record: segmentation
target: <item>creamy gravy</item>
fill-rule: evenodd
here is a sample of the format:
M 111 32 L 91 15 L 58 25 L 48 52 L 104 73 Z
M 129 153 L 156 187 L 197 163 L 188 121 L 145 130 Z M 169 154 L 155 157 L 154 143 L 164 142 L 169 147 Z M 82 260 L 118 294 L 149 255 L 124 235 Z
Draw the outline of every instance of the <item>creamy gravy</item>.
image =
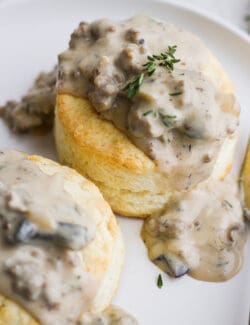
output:
M 240 205 L 238 186 L 235 180 L 229 176 L 223 181 L 219 181 L 209 180 L 198 185 L 195 189 L 190 192 L 182 193 L 177 193 L 164 211 L 145 220 L 142 231 L 142 237 L 148 249 L 149 256 L 152 261 L 171 276 L 178 277 L 186 273 L 197 279 L 207 281 L 224 281 L 231 278 L 240 270 L 243 260 L 243 250 L 246 237 L 246 232 L 241 204 Z
M 57 87 L 59 93 L 67 93 L 82 97 L 87 97 L 101 116 L 106 119 L 111 120 L 117 127 L 128 135 L 133 142 L 154 160 L 162 173 L 169 175 L 167 186 L 178 190 L 189 189 L 210 175 L 223 140 L 235 131 L 239 119 L 229 111 L 237 110 L 234 96 L 223 93 L 218 84 L 218 80 L 210 80 L 204 73 L 210 54 L 206 47 L 194 36 L 169 24 L 157 21 L 149 17 L 143 16 L 137 16 L 131 19 L 117 23 L 107 19 L 96 21 L 90 24 L 83 22 L 72 34 L 68 50 L 59 55 L 59 69 Z M 129 98 L 125 88 L 129 81 L 143 71 L 149 55 L 160 54 L 173 45 L 177 45 L 176 58 L 180 59 L 172 72 L 165 67 L 159 66 L 151 76 L 145 73 L 143 82 L 138 92 L 133 98 Z M 227 112 L 223 108 L 221 103 L 227 101 Z
M 15 101 L 9 101 L 4 105 L 0 107 L 0 115 L 6 122 L 10 129 L 14 132 L 26 132 L 34 129 L 38 127 L 41 127 L 46 130 L 50 130 L 53 125 L 55 101 L 56 92 L 55 94 L 56 74 L 57 70 L 56 66 L 53 70 L 47 73 L 43 73 L 39 74 L 35 81 L 33 85 L 26 94 L 22 98 L 19 102 Z
M 17 302 L 25 308 L 38 320 L 44 325 L 78 325 L 81 314 L 88 310 L 97 289 L 96 279 L 90 274 L 84 271 L 84 262 L 82 258 L 81 249 L 95 237 L 95 224 L 89 212 L 84 210 L 64 189 L 63 177 L 58 172 L 50 176 L 43 173 L 35 163 L 27 159 L 27 155 L 14 151 L 0 151 L 0 158 L 0 280 L 0 293 Z

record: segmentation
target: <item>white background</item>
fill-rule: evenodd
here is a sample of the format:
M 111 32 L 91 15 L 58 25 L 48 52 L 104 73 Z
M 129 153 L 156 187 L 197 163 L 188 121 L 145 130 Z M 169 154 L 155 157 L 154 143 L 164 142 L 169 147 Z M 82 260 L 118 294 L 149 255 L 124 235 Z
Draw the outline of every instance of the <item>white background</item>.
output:
M 182 0 L 180 1 L 175 1 L 176 3 L 187 4 L 193 5 L 199 9 L 202 9 L 208 12 L 213 13 L 216 15 L 226 19 L 233 23 L 242 29 L 247 30 L 247 24 L 244 19 L 245 15 L 250 14 L 250 0 Z
M 245 31 L 250 30 L 248 23 L 243 19 L 246 15 L 250 14 L 250 0 L 171 0 L 175 3 L 187 5 L 191 5 L 208 13 L 212 13 L 215 15 L 225 19 L 236 25 L 238 27 Z M 0 0 L 0 2 L 11 2 L 11 0 Z M 102 0 L 100 1 L 106 1 Z

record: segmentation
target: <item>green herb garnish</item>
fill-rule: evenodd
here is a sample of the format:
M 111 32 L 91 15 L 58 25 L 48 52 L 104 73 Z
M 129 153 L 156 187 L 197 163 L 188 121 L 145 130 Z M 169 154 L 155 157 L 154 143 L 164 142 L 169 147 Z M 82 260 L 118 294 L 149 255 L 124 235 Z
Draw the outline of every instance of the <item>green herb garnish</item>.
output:
M 143 116 L 146 116 L 153 113 L 153 110 L 150 110 L 145 112 L 144 111 Z
M 165 114 L 159 111 L 155 110 L 148 110 L 141 115 L 146 116 L 153 114 L 152 115 L 155 117 L 159 117 L 164 125 L 168 127 L 171 127 L 173 124 L 174 119 L 178 118 L 177 117 L 176 115 Z
M 248 22 L 250 21 L 250 14 L 245 16 L 245 21 Z
M 176 117 L 176 115 L 167 115 L 169 114 L 165 115 L 161 113 L 160 112 L 160 116 L 163 118 L 171 119 L 175 119 Z
M 132 78 L 129 83 L 128 83 L 124 89 L 128 91 L 128 97 L 131 98 L 135 96 L 139 89 L 144 79 L 144 73 L 140 73 Z
M 145 68 L 149 76 L 150 76 L 155 72 L 156 68 L 156 64 L 154 60 L 151 56 L 146 57 L 148 58 L 148 62 L 142 66 L 147 67 Z
M 163 286 L 163 282 L 161 274 L 159 274 L 157 280 L 157 285 L 159 289 L 160 287 L 160 290 Z
M 233 206 L 228 200 L 224 200 L 224 204 L 230 207 L 231 208 L 233 208 Z
M 143 116 L 147 116 L 151 114 L 153 114 L 154 117 L 157 117 L 158 116 L 158 112 L 155 110 L 150 110 L 145 112 L 144 111 Z
M 179 92 L 170 93 L 169 96 L 178 96 L 182 94 L 184 92 L 180 91 L 177 91 Z
M 155 72 L 157 65 L 166 67 L 167 68 L 171 71 L 173 71 L 174 67 L 174 64 L 180 62 L 180 60 L 175 58 L 174 55 L 176 51 L 177 46 L 176 45 L 172 46 L 168 46 L 168 49 L 164 52 L 159 55 L 156 55 L 148 56 L 148 62 L 142 66 L 145 66 L 149 76 L 150 76 Z
M 178 116 L 174 115 L 170 115 L 166 114 L 166 115 L 160 112 L 159 111 L 159 115 L 163 124 L 167 127 L 171 127 L 173 124 L 173 120 Z
M 177 46 L 175 45 L 173 46 L 168 46 L 168 49 L 164 52 L 159 55 L 155 55 L 149 56 L 147 57 L 148 61 L 148 62 L 143 65 L 143 69 L 141 73 L 133 77 L 128 83 L 123 90 L 127 90 L 128 92 L 128 96 L 129 98 L 133 98 L 135 96 L 144 80 L 144 75 L 146 72 L 148 76 L 151 76 L 155 71 L 157 67 L 157 66 L 161 66 L 166 67 L 169 71 L 173 71 L 174 67 L 174 64 L 180 62 L 180 60 L 175 58 L 175 54 Z

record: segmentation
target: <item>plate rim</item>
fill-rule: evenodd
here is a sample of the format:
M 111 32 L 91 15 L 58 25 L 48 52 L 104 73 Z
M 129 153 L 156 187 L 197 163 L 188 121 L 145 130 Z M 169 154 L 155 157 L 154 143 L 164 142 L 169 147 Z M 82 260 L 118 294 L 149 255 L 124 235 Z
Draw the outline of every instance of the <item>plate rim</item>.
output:
M 142 1 L 159 3 L 163 4 L 167 4 L 178 9 L 183 9 L 191 13 L 193 13 L 209 21 L 214 24 L 216 24 L 230 32 L 243 41 L 244 41 L 250 44 L 250 35 L 246 31 L 235 24 L 231 22 L 226 18 L 225 18 L 210 10 L 207 10 L 199 7 L 193 4 L 185 3 L 184 4 L 183 0 L 179 2 L 174 2 L 174 0 L 140 0 Z
M 185 11 L 197 17 L 204 19 L 207 23 L 212 25 L 217 26 L 225 32 L 229 33 L 231 38 L 233 36 L 237 38 L 237 40 L 242 42 L 248 46 L 250 43 L 250 36 L 245 31 L 240 29 L 238 26 L 224 18 L 219 16 L 219 15 L 208 10 L 207 11 L 203 9 L 196 7 L 198 6 L 188 4 L 181 2 L 176 3 L 174 0 L 135 0 L 139 3 L 158 4 L 171 7 L 177 10 Z M 27 5 L 31 0 L 5 0 L 0 0 L 0 9 L 4 9 L 6 7 L 10 7 L 14 5 L 19 5 L 23 3 Z M 130 3 L 133 4 L 133 0 L 129 0 Z M 33 1 L 39 1 L 44 2 L 41 0 L 32 0 Z M 246 255 L 245 257 L 245 263 L 247 262 Z
M 216 24 L 220 27 L 230 32 L 240 39 L 250 45 L 250 34 L 249 34 L 238 26 L 227 19 L 208 9 L 208 10 L 205 9 L 190 3 L 184 3 L 183 0 L 175 3 L 175 0 L 135 0 L 142 3 L 145 2 L 154 4 L 157 3 L 163 5 L 168 5 L 174 8 L 181 10 L 185 10 L 198 16 L 201 18 L 205 19 L 211 23 Z M 16 4 L 20 4 L 22 2 L 32 1 L 30 0 L 0 0 L 0 8 L 3 8 L 7 6 L 11 6 Z M 42 0 L 32 0 L 33 2 Z

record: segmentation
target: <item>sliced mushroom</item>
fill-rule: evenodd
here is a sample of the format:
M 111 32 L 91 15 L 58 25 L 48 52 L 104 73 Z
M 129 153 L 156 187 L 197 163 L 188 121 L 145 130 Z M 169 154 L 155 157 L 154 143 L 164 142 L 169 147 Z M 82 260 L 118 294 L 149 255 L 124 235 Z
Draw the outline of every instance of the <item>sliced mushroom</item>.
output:
M 62 223 L 62 222 L 58 224 L 58 226 L 57 231 L 53 234 L 51 238 L 56 245 L 60 246 L 74 250 L 79 250 L 83 248 L 92 238 L 87 228 L 88 227 L 83 227 L 75 224 L 67 223 Z
M 169 275 L 173 277 L 180 277 L 186 274 L 189 270 L 189 268 L 187 264 L 176 254 L 171 252 L 165 252 L 165 253 L 158 256 L 154 261 L 155 265 L 156 264 L 162 269 Z
M 39 230 L 36 225 L 29 221 L 25 219 L 20 222 L 13 235 L 8 237 L 8 241 L 15 244 L 21 243 L 26 244 L 36 240 L 40 240 L 48 242 L 53 242 L 54 245 L 74 250 L 79 250 L 83 248 L 85 244 L 92 239 L 92 234 L 89 232 L 87 227 L 83 227 L 79 225 L 68 223 L 58 223 L 57 229 L 53 232 L 44 232 Z
M 37 226 L 27 220 L 22 220 L 15 232 L 14 237 L 14 241 L 18 243 L 27 243 L 37 235 Z
M 184 124 L 183 129 L 183 133 L 190 138 L 195 139 L 199 139 L 203 138 L 203 136 L 202 131 L 197 129 L 190 125 L 186 124 Z
M 246 232 L 246 228 L 245 228 L 244 224 L 233 224 L 228 230 L 227 236 L 228 236 L 229 241 L 233 243 L 240 239 L 240 237 L 244 237 L 244 233 Z

